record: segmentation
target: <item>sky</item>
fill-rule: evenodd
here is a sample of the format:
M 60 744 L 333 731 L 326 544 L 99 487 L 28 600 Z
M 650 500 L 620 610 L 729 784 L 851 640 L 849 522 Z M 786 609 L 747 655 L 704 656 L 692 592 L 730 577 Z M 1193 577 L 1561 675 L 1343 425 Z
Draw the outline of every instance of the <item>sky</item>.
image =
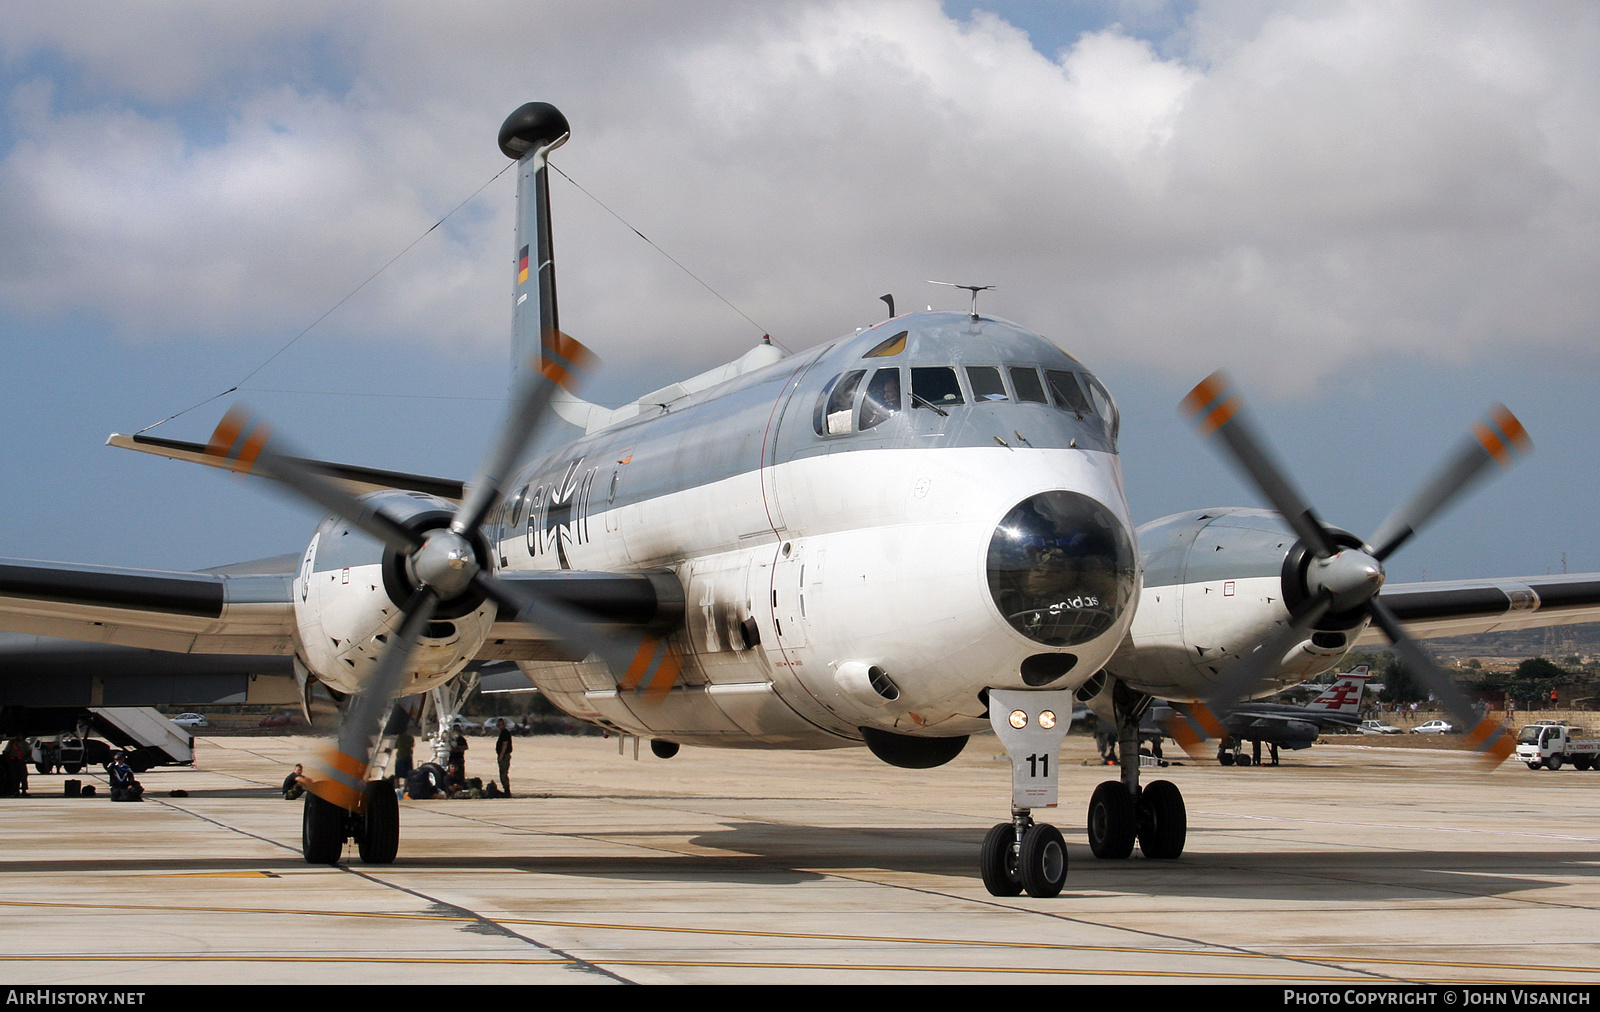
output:
M 503 117 L 530 99 L 557 104 L 573 125 L 552 191 L 563 325 L 606 363 L 589 396 L 612 404 L 741 355 L 763 334 L 796 351 L 877 322 L 888 291 L 901 308 L 963 309 L 966 296 L 926 280 L 995 285 L 979 308 L 1047 335 L 1099 373 L 1119 400 L 1128 493 L 1137 522 L 1203 506 L 1262 505 L 1175 411 L 1182 394 L 1215 368 L 1227 369 L 1287 468 L 1325 519 L 1365 536 L 1425 478 L 1491 402 L 1504 400 L 1533 434 L 1535 453 L 1468 499 L 1389 561 L 1390 581 L 1600 571 L 1595 438 L 1600 432 L 1600 8 L 1588 3 L 1268 2 L 595 3 L 85 3 L 11 6 L 0 32 L 0 506 L 0 557 L 189 569 L 304 549 L 318 515 L 255 481 L 102 446 L 105 438 L 179 414 L 153 433 L 203 441 L 228 405 L 242 399 L 312 456 L 465 478 L 476 468 L 503 410 L 512 282 L 514 179 L 494 140 Z

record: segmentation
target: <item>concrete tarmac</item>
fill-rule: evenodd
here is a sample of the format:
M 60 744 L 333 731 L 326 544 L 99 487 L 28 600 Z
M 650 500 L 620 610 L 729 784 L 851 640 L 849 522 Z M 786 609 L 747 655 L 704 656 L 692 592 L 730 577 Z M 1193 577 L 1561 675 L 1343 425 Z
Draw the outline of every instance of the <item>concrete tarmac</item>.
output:
M 992 736 L 975 739 L 957 762 L 928 772 L 893 769 L 862 751 L 770 753 L 687 748 L 667 762 L 611 738 L 517 738 L 511 800 L 402 802 L 403 838 L 395 865 L 362 866 L 351 845 L 339 868 L 307 865 L 299 855 L 301 803 L 281 801 L 276 788 L 312 738 L 200 738 L 197 768 L 147 771 L 145 804 L 61 796 L 62 775 L 31 776 L 32 797 L 0 800 L 0 976 L 16 984 L 329 983 L 1264 983 L 1339 987 L 1417 982 L 1600 984 L 1600 772 L 1534 772 L 1514 763 L 1484 775 L 1460 752 L 1337 745 L 1288 754 L 1277 769 L 1184 765 L 1145 775 L 1177 782 L 1188 804 L 1188 847 L 1179 861 L 1096 861 L 1087 850 L 1083 808 L 1095 785 L 1117 771 L 1090 765 L 1090 739 L 1070 737 L 1063 752 L 1062 807 L 1041 817 L 1064 831 L 1072 861 L 1064 894 L 1051 900 L 990 897 L 976 874 L 981 836 L 1008 813 L 1009 771 Z M 469 775 L 491 774 L 493 738 L 470 739 Z

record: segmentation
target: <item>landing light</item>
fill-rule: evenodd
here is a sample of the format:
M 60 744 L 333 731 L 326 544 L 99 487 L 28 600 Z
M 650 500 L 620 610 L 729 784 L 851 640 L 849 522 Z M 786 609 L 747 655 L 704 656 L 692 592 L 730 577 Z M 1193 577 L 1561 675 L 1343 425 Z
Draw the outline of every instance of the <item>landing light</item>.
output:
M 1028 715 L 1023 711 L 1019 709 L 1011 712 L 1009 716 L 1009 722 L 1013 728 L 1020 729 L 1024 728 L 1028 722 Z
M 1041 727 L 1047 729 L 1052 729 L 1056 723 L 1056 716 L 1052 710 L 1042 710 L 1039 716 L 1039 722 Z

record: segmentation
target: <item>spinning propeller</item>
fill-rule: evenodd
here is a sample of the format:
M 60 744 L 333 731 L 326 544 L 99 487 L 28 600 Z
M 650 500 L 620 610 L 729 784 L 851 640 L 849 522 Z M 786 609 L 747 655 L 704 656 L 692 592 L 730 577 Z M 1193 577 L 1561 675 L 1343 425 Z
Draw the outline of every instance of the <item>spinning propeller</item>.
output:
M 412 590 L 401 608 L 401 621 L 368 681 L 344 709 L 335 748 L 325 753 L 310 779 L 312 793 L 348 811 L 358 811 L 363 803 L 367 771 L 417 643 L 440 605 L 476 595 L 487 597 L 520 621 L 555 636 L 578 653 L 598 655 L 616 675 L 623 690 L 672 684 L 681 660 L 666 640 L 635 629 L 609 627 L 555 600 L 530 583 L 514 583 L 491 574 L 482 563 L 480 526 L 499 500 L 502 486 L 546 418 L 557 387 L 573 390 L 592 362 L 592 354 L 577 341 L 559 332 L 546 345 L 537 370 L 527 369 L 503 430 L 447 527 L 417 531 L 345 490 L 271 434 L 269 426 L 252 421 L 245 410 L 235 406 L 217 427 L 205 451 L 236 472 L 259 474 L 278 481 L 386 545 L 400 555 Z
M 1242 403 L 1221 373 L 1213 373 L 1194 388 L 1182 401 L 1182 409 L 1195 421 L 1203 437 L 1220 436 L 1233 462 L 1292 528 L 1312 557 L 1304 572 L 1304 598 L 1292 608 L 1287 623 L 1242 657 L 1205 703 L 1191 704 L 1189 720 L 1177 715 L 1168 722 L 1168 733 L 1198 760 L 1202 736 L 1227 737 L 1220 722 L 1238 701 L 1249 698 L 1295 646 L 1311 635 L 1324 615 L 1366 617 L 1380 628 L 1399 653 L 1409 671 L 1440 701 L 1460 727 L 1469 728 L 1465 744 L 1479 752 L 1492 769 L 1516 748 L 1513 738 L 1500 723 L 1479 716 L 1466 696 L 1377 597 L 1385 578 L 1383 562 L 1485 474 L 1492 463 L 1509 466 L 1532 445 L 1520 422 L 1503 405 L 1495 405 L 1438 472 L 1380 525 L 1368 544 L 1353 548 L 1322 524 L 1269 453 L 1242 411 Z

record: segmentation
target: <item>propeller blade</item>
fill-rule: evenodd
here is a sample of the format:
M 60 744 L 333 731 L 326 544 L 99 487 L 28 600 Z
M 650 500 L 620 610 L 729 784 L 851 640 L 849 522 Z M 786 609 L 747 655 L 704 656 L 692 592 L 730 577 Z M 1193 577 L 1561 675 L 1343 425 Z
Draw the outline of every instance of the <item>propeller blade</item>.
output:
M 1516 748 L 1515 736 L 1500 723 L 1477 712 L 1468 698 L 1455 684 L 1448 674 L 1438 667 L 1416 639 L 1406 632 L 1395 615 L 1375 598 L 1367 604 L 1374 620 L 1393 644 L 1411 674 L 1418 679 L 1445 708 L 1460 728 L 1468 728 L 1465 745 L 1479 752 L 1485 766 L 1490 769 L 1499 766 Z
M 468 485 L 466 495 L 451 525 L 452 531 L 464 535 L 478 527 L 498 500 L 500 487 L 510 471 L 516 465 L 547 416 L 550 403 L 558 387 L 574 393 L 596 361 L 594 355 L 579 342 L 565 334 L 556 331 L 554 341 L 545 343 L 541 362 L 530 363 L 521 387 L 513 400 L 510 413 L 498 439 L 475 479 Z
M 324 800 L 352 812 L 358 811 L 364 802 L 367 772 L 386 720 L 390 715 L 408 663 L 423 630 L 432 619 L 439 601 L 437 595 L 427 586 L 413 592 L 403 609 L 404 619 L 391 639 L 370 680 L 346 709 L 340 725 L 336 746 L 327 747 L 313 764 L 315 771 L 308 789 Z
M 1236 705 L 1251 696 L 1294 646 L 1304 640 L 1332 604 L 1332 596 L 1323 591 L 1306 599 L 1291 613 L 1289 621 L 1269 635 L 1253 652 L 1241 657 L 1205 702 L 1190 704 L 1188 717 L 1177 713 L 1163 725 L 1167 732 L 1195 761 L 1204 758 L 1203 744 L 1210 739 L 1221 739 L 1227 736 L 1224 723 Z
M 1198 383 L 1182 401 L 1181 408 L 1199 426 L 1202 436 L 1219 435 L 1226 445 L 1236 466 L 1250 480 L 1318 558 L 1328 558 L 1337 551 L 1323 526 L 1267 450 L 1244 416 L 1242 400 L 1232 392 L 1224 374 L 1218 371 Z
M 369 506 L 287 451 L 280 437 L 273 437 L 270 426 L 253 419 L 248 409 L 241 405 L 234 405 L 218 424 L 205 450 L 206 454 L 225 462 L 229 469 L 242 474 L 256 473 L 276 480 L 298 492 L 303 496 L 398 551 L 411 552 L 423 545 L 422 537 Z
M 515 585 L 480 572 L 473 582 L 491 599 L 514 613 L 517 621 L 552 634 L 575 651 L 598 655 L 617 679 L 619 691 L 640 693 L 649 698 L 664 696 L 676 682 L 682 666 L 682 658 L 677 648 L 667 639 L 636 628 L 607 625 L 566 606 L 550 601 L 530 587 Z
M 1531 441 L 1519 420 L 1501 404 L 1491 406 L 1485 419 L 1473 425 L 1471 435 L 1433 478 L 1385 520 L 1371 540 L 1374 557 L 1382 562 L 1477 481 L 1492 462 L 1508 468 L 1521 456 L 1531 450 Z

